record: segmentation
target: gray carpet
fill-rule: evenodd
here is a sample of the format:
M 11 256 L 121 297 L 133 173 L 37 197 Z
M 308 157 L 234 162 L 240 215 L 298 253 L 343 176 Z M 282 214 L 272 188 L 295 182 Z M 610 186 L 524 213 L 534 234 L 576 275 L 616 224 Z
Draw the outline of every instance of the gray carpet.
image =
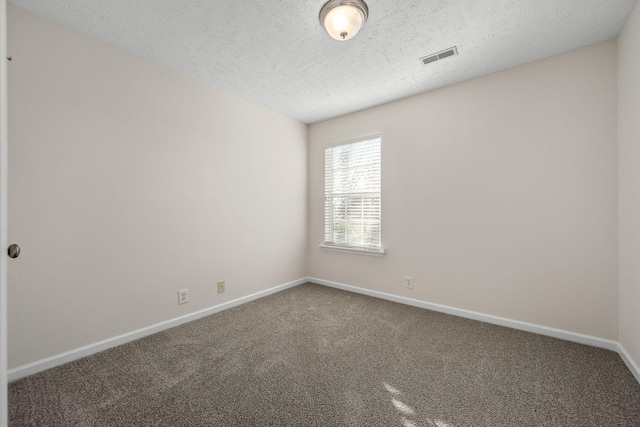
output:
M 640 387 L 616 353 L 429 311 L 307 283 L 297 287 L 9 384 L 10 426 L 388 426 L 413 427 L 520 426 L 640 426 Z

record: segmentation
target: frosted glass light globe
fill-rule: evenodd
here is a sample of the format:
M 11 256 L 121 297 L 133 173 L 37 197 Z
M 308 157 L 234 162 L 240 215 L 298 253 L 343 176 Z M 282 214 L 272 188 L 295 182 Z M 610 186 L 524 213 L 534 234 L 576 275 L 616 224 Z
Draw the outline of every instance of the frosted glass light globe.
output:
M 368 13 L 368 9 L 365 3 L 360 0 L 331 0 L 325 4 L 321 12 L 321 22 L 330 36 L 336 40 L 345 41 L 354 37 L 362 27 L 366 21 Z
M 330 10 L 325 18 L 325 28 L 331 37 L 337 40 L 348 40 L 357 34 L 362 26 L 364 17 L 359 10 L 351 6 L 343 5 Z

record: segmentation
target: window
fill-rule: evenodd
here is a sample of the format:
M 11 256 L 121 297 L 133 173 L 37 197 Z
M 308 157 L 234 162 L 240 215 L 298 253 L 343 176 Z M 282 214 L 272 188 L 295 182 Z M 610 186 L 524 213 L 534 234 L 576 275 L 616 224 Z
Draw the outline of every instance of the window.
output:
M 381 138 L 378 136 L 351 143 L 330 147 L 325 150 L 325 244 L 321 247 L 338 249 L 357 250 L 376 253 L 384 253 L 381 247 Z

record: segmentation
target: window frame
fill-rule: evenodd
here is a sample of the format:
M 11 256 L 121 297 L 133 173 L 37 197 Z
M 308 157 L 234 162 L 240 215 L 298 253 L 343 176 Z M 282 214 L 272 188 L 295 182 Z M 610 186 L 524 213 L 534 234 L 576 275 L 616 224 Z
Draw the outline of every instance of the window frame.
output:
M 362 254 L 374 256 L 383 256 L 387 253 L 382 243 L 382 200 L 383 196 L 382 173 L 382 159 L 383 153 L 382 134 L 375 134 L 347 140 L 345 140 L 324 146 L 323 166 L 324 174 L 323 187 L 324 185 L 323 194 L 324 201 L 323 208 L 323 243 L 319 245 L 320 249 L 331 251 L 350 253 Z M 342 146 L 368 141 L 375 139 L 379 139 L 380 155 L 379 161 L 380 161 L 379 210 L 378 221 L 380 247 L 371 247 L 334 243 L 326 241 L 327 224 L 326 218 L 327 202 L 327 172 L 326 168 L 327 156 L 327 150 Z

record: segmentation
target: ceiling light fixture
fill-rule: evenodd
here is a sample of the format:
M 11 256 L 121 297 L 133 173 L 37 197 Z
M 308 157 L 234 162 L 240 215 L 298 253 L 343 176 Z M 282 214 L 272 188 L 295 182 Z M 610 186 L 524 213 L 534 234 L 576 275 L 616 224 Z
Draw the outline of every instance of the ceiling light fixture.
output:
M 336 40 L 343 41 L 348 40 L 355 36 L 365 23 L 368 17 L 368 6 L 361 0 L 329 0 L 322 8 L 320 12 L 320 22 L 330 36 Z

